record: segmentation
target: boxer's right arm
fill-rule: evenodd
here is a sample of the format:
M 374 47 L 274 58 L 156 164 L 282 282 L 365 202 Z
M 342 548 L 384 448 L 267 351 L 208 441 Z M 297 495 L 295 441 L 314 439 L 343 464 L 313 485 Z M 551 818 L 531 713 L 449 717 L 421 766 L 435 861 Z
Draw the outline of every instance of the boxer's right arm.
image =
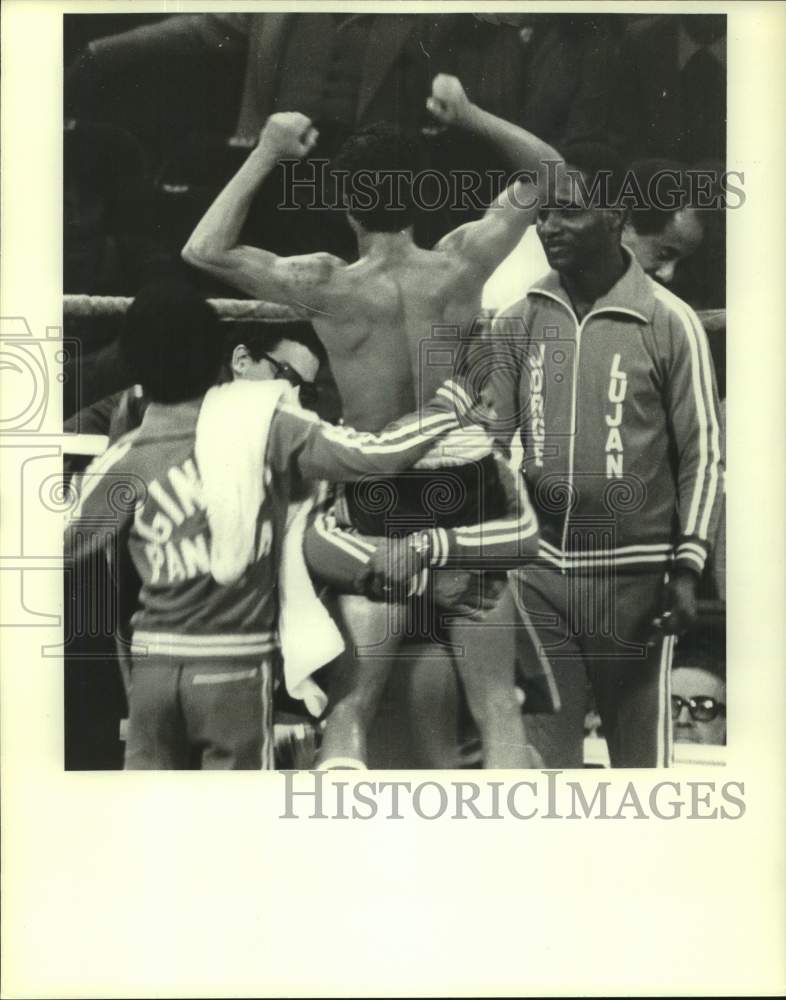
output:
M 305 316 L 326 311 L 332 282 L 337 268 L 345 266 L 344 261 L 327 253 L 317 253 L 294 257 L 281 257 L 265 249 L 239 244 L 239 238 L 253 200 L 263 182 L 280 160 L 302 159 L 314 147 L 318 134 L 306 116 L 293 112 L 271 115 L 263 129 L 258 144 L 236 174 L 218 196 L 197 226 L 181 253 L 185 261 L 210 275 L 262 300 L 287 304 Z

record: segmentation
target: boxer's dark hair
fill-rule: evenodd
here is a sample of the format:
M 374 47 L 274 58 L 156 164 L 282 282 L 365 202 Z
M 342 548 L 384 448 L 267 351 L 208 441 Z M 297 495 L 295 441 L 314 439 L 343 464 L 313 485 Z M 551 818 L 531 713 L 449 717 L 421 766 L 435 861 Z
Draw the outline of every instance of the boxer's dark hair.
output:
M 370 125 L 350 137 L 343 145 L 332 161 L 331 170 L 338 189 L 339 198 L 352 217 L 371 232 L 398 232 L 413 224 L 416 217 L 416 207 L 413 197 L 413 179 L 423 168 L 424 159 L 419 138 L 413 133 L 405 133 L 389 123 L 379 122 Z
M 149 284 L 141 289 L 126 312 L 119 344 L 121 358 L 134 382 L 141 384 L 145 393 L 152 401 L 171 404 L 199 397 L 216 382 L 221 365 L 223 344 L 218 317 L 215 311 L 195 289 L 185 281 L 170 279 Z

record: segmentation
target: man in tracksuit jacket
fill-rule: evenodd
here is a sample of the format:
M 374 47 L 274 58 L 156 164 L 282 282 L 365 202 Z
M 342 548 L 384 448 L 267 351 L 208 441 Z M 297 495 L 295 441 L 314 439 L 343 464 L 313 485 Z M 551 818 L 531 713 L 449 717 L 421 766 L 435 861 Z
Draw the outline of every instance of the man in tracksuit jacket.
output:
M 548 766 L 581 766 L 587 676 L 592 686 L 614 766 L 666 766 L 670 757 L 670 666 L 676 637 L 695 619 L 695 591 L 715 532 L 723 487 L 717 393 L 706 336 L 693 309 L 648 277 L 619 239 L 626 213 L 612 197 L 621 172 L 612 152 L 589 143 L 563 152 L 571 172 L 558 180 L 552 207 L 540 213 L 537 229 L 552 270 L 530 288 L 525 297 L 500 313 L 493 327 L 496 361 L 492 383 L 503 440 L 520 427 L 524 475 L 541 530 L 538 561 L 513 572 L 519 605 L 537 648 L 550 660 L 563 704 L 556 716 L 532 716 L 530 736 Z M 592 198 L 593 184 L 607 167 L 604 202 Z M 581 177 L 585 189 L 567 179 Z
M 65 557 L 77 560 L 102 549 L 111 536 L 124 538 L 142 583 L 139 612 L 133 618 L 133 663 L 126 756 L 126 769 L 187 768 L 196 760 L 204 768 L 255 768 L 272 766 L 271 663 L 277 648 L 278 572 L 289 501 L 302 495 L 305 481 L 313 479 L 352 480 L 368 474 L 399 472 L 422 457 L 440 436 L 458 428 L 467 396 L 445 382 L 434 402 L 375 436 L 325 424 L 299 407 L 281 401 L 273 414 L 264 461 L 265 494 L 257 517 L 252 560 L 237 582 L 221 586 L 211 572 L 211 534 L 195 452 L 195 431 L 204 396 L 219 374 L 222 344 L 214 311 L 190 291 L 163 286 L 144 290 L 130 307 L 121 347 L 133 375 L 151 399 L 140 427 L 122 437 L 84 472 L 66 531 Z M 242 433 L 242 427 L 231 426 L 227 434 Z

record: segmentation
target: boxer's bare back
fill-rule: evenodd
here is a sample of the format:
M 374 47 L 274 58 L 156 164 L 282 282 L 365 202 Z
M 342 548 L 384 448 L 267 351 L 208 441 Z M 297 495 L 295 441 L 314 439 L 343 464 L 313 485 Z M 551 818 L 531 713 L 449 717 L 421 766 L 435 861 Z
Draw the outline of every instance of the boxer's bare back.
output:
M 432 397 L 440 383 L 451 375 L 454 341 L 447 337 L 440 351 L 439 328 L 465 328 L 478 313 L 485 275 L 478 275 L 462 256 L 446 249 L 426 250 L 417 247 L 406 234 L 377 234 L 370 251 L 350 266 L 339 260 L 331 261 L 329 283 L 324 295 L 324 312 L 308 311 L 310 320 L 327 349 L 348 425 L 373 432 Z
M 360 258 L 352 264 L 325 252 L 284 259 L 263 249 L 237 244 L 239 234 L 260 184 L 280 160 L 305 157 L 316 143 L 317 133 L 307 117 L 291 111 L 270 116 L 263 130 L 257 147 L 207 212 L 182 253 L 188 262 L 262 300 L 286 303 L 311 322 L 325 345 L 342 402 L 345 422 L 359 430 L 376 431 L 430 397 L 438 385 L 453 373 L 455 342 L 450 344 L 450 331 L 466 331 L 479 315 L 483 285 L 535 219 L 541 186 L 536 175 L 543 161 L 558 154 L 532 135 L 471 105 L 456 77 L 438 76 L 426 107 L 443 123 L 465 128 L 494 143 L 518 168 L 530 170 L 530 178 L 514 182 L 480 218 L 449 233 L 431 250 L 416 246 L 410 226 L 397 232 L 373 231 L 347 213 L 357 238 Z M 439 339 L 447 333 L 448 341 L 441 350 Z

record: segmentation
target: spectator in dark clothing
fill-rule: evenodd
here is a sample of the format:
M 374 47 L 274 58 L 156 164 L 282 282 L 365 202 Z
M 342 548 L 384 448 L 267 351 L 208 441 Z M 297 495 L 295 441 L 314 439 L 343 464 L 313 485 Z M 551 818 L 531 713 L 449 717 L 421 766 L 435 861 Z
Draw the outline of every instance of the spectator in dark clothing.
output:
M 523 101 L 513 120 L 557 147 L 579 141 L 597 141 L 620 148 L 627 142 L 623 109 L 620 102 L 621 50 L 624 18 L 617 15 L 521 15 L 522 23 L 520 34 L 523 49 L 524 77 Z
M 715 173 L 718 179 L 725 168 L 726 154 L 727 89 L 726 84 L 726 15 L 690 15 L 678 17 L 663 15 L 632 25 L 627 36 L 623 58 L 623 70 L 626 129 L 631 138 L 631 154 L 638 157 L 669 157 Z M 671 289 L 697 308 L 722 308 L 725 304 L 725 218 L 722 210 L 702 212 L 705 232 L 701 247 L 676 267 Z
M 145 79 L 168 80 L 206 67 L 212 79 L 242 70 L 242 87 L 235 90 L 237 115 L 219 122 L 216 100 L 205 102 L 212 121 L 204 120 L 201 131 L 232 131 L 224 121 L 235 120 L 233 142 L 245 147 L 256 142 L 262 124 L 273 111 L 298 110 L 314 121 L 321 138 L 310 159 L 331 158 L 349 133 L 373 121 L 388 120 L 402 128 L 432 126 L 424 107 L 433 77 L 441 72 L 460 76 L 470 99 L 502 118 L 524 125 L 554 142 L 589 137 L 613 138 L 619 64 L 616 39 L 606 25 L 609 19 L 543 16 L 522 29 L 520 15 L 497 16 L 410 14 L 316 13 L 180 15 L 90 43 L 71 69 L 65 90 L 72 114 L 111 115 L 120 107 L 112 96 L 114 79 L 136 96 Z M 323 248 L 349 259 L 353 253 L 351 235 L 336 212 L 301 212 L 297 228 L 278 207 L 285 184 L 294 178 L 280 171 L 270 177 L 248 222 L 251 233 L 265 229 L 265 245 L 279 254 L 291 255 Z M 418 243 L 430 245 L 456 225 L 476 215 L 497 195 L 505 168 L 492 149 L 449 128 L 428 135 L 426 166 L 444 174 L 456 169 L 473 169 L 485 176 L 475 210 L 424 212 L 415 230 Z M 178 135 L 171 123 L 177 120 L 165 97 L 146 107 L 125 108 L 136 119 L 158 115 L 163 123 L 146 129 L 170 143 Z M 231 149 L 217 169 L 212 195 L 239 167 Z M 298 166 L 294 179 L 311 181 L 314 176 L 310 162 Z M 311 199 L 311 188 L 301 188 L 297 197 Z M 198 172 L 202 154 L 188 157 Z M 180 169 L 195 176 L 183 159 Z
M 302 212 L 295 227 L 290 216 L 276 209 L 293 180 L 308 183 L 295 189 L 295 197 L 309 202 L 322 193 L 321 171 L 314 172 L 313 160 L 330 158 L 355 128 L 383 118 L 403 128 L 426 125 L 425 101 L 434 75 L 457 59 L 475 99 L 508 119 L 514 118 L 522 97 L 521 48 L 517 31 L 509 25 L 486 25 L 470 15 L 285 14 L 184 14 L 90 43 L 69 74 L 66 103 L 73 112 L 98 117 L 122 113 L 133 127 L 163 143 L 158 155 L 173 157 L 172 140 L 186 147 L 183 125 L 165 98 L 143 108 L 117 91 L 136 94 L 143 81 L 177 74 L 181 82 L 206 66 L 214 78 L 231 61 L 235 75 L 243 65 L 242 88 L 235 89 L 235 110 L 218 119 L 216 102 L 210 103 L 200 131 L 230 133 L 240 149 L 224 148 L 224 156 L 213 157 L 214 178 L 204 177 L 204 150 L 188 149 L 163 171 L 167 188 L 205 186 L 206 204 L 192 205 L 193 224 L 221 185 L 234 173 L 247 146 L 254 144 L 269 113 L 297 109 L 313 120 L 321 136 L 309 162 L 300 165 L 293 176 L 278 169 L 263 188 L 249 219 L 249 233 L 265 232 L 266 246 L 288 255 L 313 251 L 316 246 L 350 258 L 354 250 L 353 238 L 336 211 Z M 441 171 L 451 167 L 501 166 L 488 151 L 481 155 L 462 137 L 440 135 L 431 141 L 431 166 Z M 429 213 L 418 226 L 423 242 L 435 241 L 451 224 L 445 211 Z M 171 223 L 173 242 L 183 243 L 179 220 Z M 193 123 L 193 114 L 184 112 L 181 117 Z
M 690 163 L 711 159 L 726 162 L 726 15 L 689 15 L 677 17 L 665 15 L 631 26 L 625 45 L 623 94 L 627 104 L 626 114 L 631 140 L 631 151 L 634 156 L 670 157 Z
M 72 120 L 66 122 L 64 134 L 64 288 L 67 293 L 86 294 L 121 294 L 138 283 L 145 260 L 149 258 L 153 241 L 151 206 L 152 190 L 142 147 L 132 134 L 112 125 L 77 123 Z
M 254 143 L 269 114 L 294 108 L 309 116 L 322 129 L 331 122 L 351 130 L 382 118 L 402 125 L 427 124 L 423 105 L 432 78 L 450 58 L 463 59 L 462 76 L 474 98 L 502 117 L 514 118 L 521 94 L 520 40 L 513 26 L 483 24 L 470 15 L 363 14 L 333 13 L 304 15 L 288 13 L 179 15 L 90 43 L 72 68 L 66 95 L 74 114 L 96 94 L 96 86 L 86 87 L 87 81 L 105 86 L 124 72 L 134 76 L 158 66 L 184 66 L 189 59 L 197 68 L 216 54 L 245 68 L 234 134 L 239 140 Z
M 676 269 L 671 287 L 675 294 L 689 302 L 695 309 L 724 309 L 726 304 L 726 230 L 725 209 L 721 207 L 701 211 L 705 237 L 697 251 L 680 262 Z M 694 169 L 705 171 L 717 179 L 723 174 L 720 161 L 696 164 Z M 716 181 L 715 186 L 717 195 L 718 186 Z

